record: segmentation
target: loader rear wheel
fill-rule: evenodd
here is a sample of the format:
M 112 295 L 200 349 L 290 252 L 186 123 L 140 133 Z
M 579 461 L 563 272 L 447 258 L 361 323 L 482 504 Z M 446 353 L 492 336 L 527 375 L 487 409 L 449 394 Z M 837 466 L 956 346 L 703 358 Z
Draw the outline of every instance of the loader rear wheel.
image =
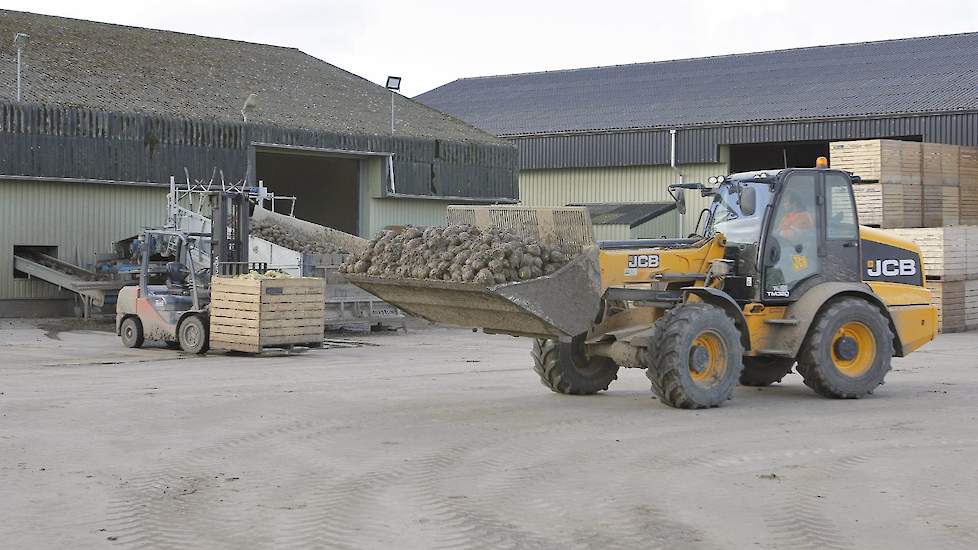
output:
M 859 398 L 874 391 L 883 381 L 890 368 L 893 351 L 893 336 L 888 321 L 876 306 L 860 298 L 842 298 L 831 303 L 817 318 L 803 346 L 798 361 L 798 372 L 803 376 L 805 384 L 821 395 L 833 398 Z
M 205 353 L 209 348 L 209 336 L 207 328 L 201 316 L 197 315 L 190 315 L 183 320 L 179 326 L 178 333 L 179 343 L 182 350 L 188 353 L 199 354 Z
M 587 357 L 584 347 L 584 334 L 569 343 L 550 339 L 535 339 L 532 353 L 535 371 L 540 377 L 542 384 L 557 393 L 576 395 L 588 395 L 607 390 L 611 382 L 617 379 L 618 365 L 610 359 L 603 357 Z
M 753 386 L 757 387 L 770 385 L 781 381 L 783 377 L 790 373 L 795 363 L 794 358 L 770 357 L 743 357 L 744 368 L 740 376 L 740 384 L 746 386 Z
M 688 303 L 671 309 L 656 322 L 649 351 L 647 375 L 652 383 L 652 389 L 664 403 L 677 408 L 696 409 L 718 406 L 731 398 L 743 367 L 743 347 L 740 334 L 733 320 L 717 307 L 702 303 Z
M 141 321 L 136 317 L 130 316 L 123 320 L 120 327 L 120 335 L 123 345 L 129 348 L 139 348 L 143 346 L 144 342 L 144 333 Z

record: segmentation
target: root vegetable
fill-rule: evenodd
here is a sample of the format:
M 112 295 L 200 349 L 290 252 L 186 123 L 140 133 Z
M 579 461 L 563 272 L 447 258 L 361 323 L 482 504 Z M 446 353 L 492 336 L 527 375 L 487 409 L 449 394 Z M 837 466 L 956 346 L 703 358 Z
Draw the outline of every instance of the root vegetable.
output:
M 549 245 L 496 228 L 485 229 L 466 225 L 420 228 L 408 226 L 399 232 L 386 230 L 378 234 L 359 256 L 349 258 L 341 271 L 375 276 L 467 282 L 489 285 L 529 279 L 554 273 L 570 261 L 570 254 L 558 245 Z

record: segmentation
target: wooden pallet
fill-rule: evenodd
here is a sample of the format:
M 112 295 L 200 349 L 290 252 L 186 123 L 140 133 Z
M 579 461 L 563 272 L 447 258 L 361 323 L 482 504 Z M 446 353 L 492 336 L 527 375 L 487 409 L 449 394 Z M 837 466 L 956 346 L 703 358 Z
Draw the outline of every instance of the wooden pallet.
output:
M 975 303 L 969 303 L 966 297 L 966 284 L 972 281 L 943 281 L 927 280 L 927 288 L 932 292 L 932 304 L 938 307 L 938 330 L 944 333 L 959 332 L 967 330 L 967 319 L 968 305 L 975 307 Z
M 883 228 L 897 228 L 920 227 L 923 221 L 922 194 L 922 186 L 915 184 L 861 183 L 853 186 L 853 190 L 859 217 L 860 224 L 875 226 Z
M 959 160 L 960 190 L 960 200 L 959 204 L 960 214 L 960 224 L 965 225 L 978 225 L 978 148 L 972 147 L 961 147 Z
M 324 280 L 319 278 L 268 279 L 259 280 L 228 278 L 214 278 L 211 291 L 210 340 L 212 349 L 259 353 L 266 348 L 287 347 L 298 344 L 309 345 L 321 345 L 323 339 L 325 314 L 325 293 Z
M 933 185 L 929 186 L 924 185 L 922 205 L 924 227 L 937 227 L 958 225 L 960 221 L 960 188 L 955 186 Z
M 960 177 L 960 146 L 931 143 L 922 143 L 922 168 L 921 172 L 923 186 L 958 186 Z
M 965 306 L 965 326 L 967 330 L 973 330 L 978 329 L 978 279 L 964 281 L 964 290 L 965 296 L 964 300 Z
M 865 180 L 880 183 L 921 184 L 921 143 L 895 140 L 857 140 L 842 142 L 831 142 L 830 147 L 831 167 L 851 172 Z
M 894 235 L 912 241 L 921 248 L 926 277 L 948 281 L 978 278 L 978 227 L 972 226 L 904 229 L 896 229 L 890 230 Z

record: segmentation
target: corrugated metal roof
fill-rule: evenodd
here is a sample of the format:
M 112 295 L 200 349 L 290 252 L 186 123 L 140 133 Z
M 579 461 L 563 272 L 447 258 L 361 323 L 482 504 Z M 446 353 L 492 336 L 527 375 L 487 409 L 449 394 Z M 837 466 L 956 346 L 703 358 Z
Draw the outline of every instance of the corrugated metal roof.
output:
M 636 227 L 676 208 L 675 203 L 603 203 L 601 204 L 574 204 L 569 206 L 582 206 L 587 209 L 593 224 L 598 225 L 629 225 L 629 227 Z
M 961 34 L 826 46 L 693 59 L 546 72 L 460 79 L 420 95 L 416 99 L 498 135 L 524 135 L 735 123 L 978 110 L 978 33 Z
M 15 99 L 16 54 L 10 39 L 18 32 L 30 33 L 31 39 L 24 51 L 23 98 L 25 102 L 85 107 L 106 111 L 116 111 L 241 123 L 241 109 L 249 94 L 257 93 L 257 108 L 249 117 L 249 122 L 340 133 L 363 135 L 390 135 L 390 94 L 385 88 L 293 48 L 282 47 L 13 11 L 0 9 L 0 99 Z M 396 95 L 396 134 L 404 136 L 499 143 L 496 138 L 463 122 L 403 96 Z

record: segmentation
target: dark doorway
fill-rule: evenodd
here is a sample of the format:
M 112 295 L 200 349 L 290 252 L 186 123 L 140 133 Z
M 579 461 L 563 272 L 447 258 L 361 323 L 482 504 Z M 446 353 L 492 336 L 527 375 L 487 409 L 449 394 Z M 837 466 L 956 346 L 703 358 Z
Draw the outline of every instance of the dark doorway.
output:
M 819 156 L 829 157 L 829 141 L 798 141 L 794 142 L 779 142 L 755 144 L 740 144 L 730 145 L 730 173 L 788 168 L 797 168 L 814 167 L 816 160 Z M 879 138 L 909 141 L 922 141 L 922 136 L 894 136 Z M 843 141 L 867 139 L 879 139 L 873 137 L 853 137 L 846 139 L 839 139 L 831 141 Z
M 298 218 L 353 234 L 359 234 L 359 159 L 349 157 L 287 151 L 258 150 L 256 154 L 256 176 L 270 191 L 280 196 L 296 196 L 294 215 Z
M 820 156 L 829 157 L 829 142 L 823 142 L 793 142 L 735 145 L 730 145 L 730 158 L 731 166 L 730 171 L 734 173 L 759 170 L 781 169 L 787 167 L 814 167 L 816 159 Z

